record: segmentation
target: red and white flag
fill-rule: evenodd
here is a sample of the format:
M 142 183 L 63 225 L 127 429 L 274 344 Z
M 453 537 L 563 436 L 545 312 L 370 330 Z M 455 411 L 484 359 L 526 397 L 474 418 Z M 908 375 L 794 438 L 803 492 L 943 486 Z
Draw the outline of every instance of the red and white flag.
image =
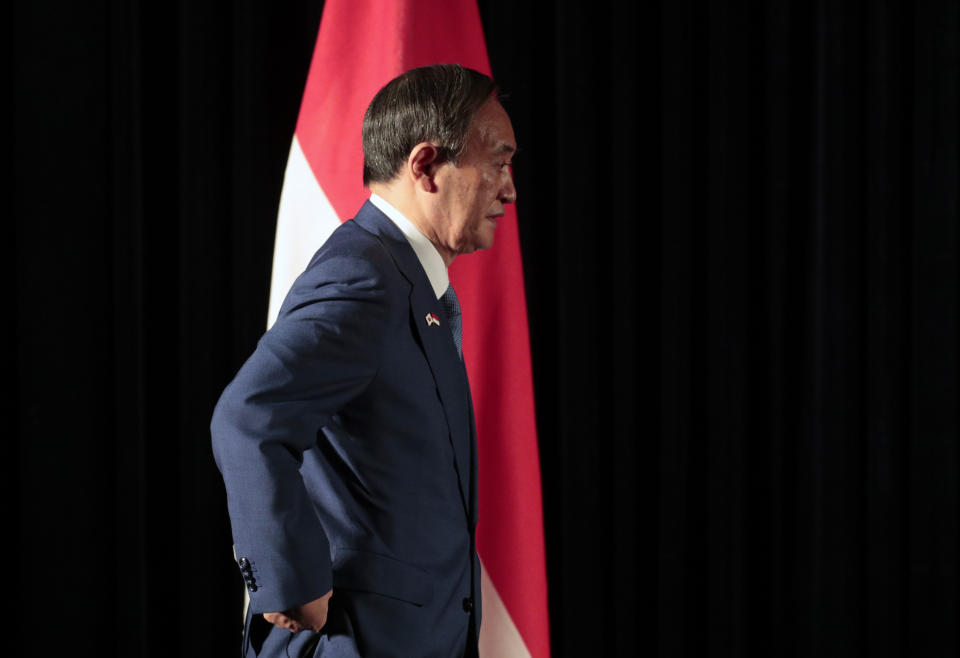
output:
M 479 452 L 479 522 L 477 545 L 483 568 L 483 613 L 480 644 L 481 657 L 549 656 L 548 614 L 540 482 L 525 294 L 515 209 L 511 204 L 498 226 L 494 248 L 457 259 L 449 271 L 463 310 L 463 349 L 474 400 Z M 272 323 L 292 282 L 337 225 L 355 214 L 370 193 L 362 185 L 361 125 L 365 108 L 378 90 L 391 79 L 414 66 L 453 62 L 491 74 L 476 0 L 327 0 L 288 162 L 278 216 L 268 323 Z

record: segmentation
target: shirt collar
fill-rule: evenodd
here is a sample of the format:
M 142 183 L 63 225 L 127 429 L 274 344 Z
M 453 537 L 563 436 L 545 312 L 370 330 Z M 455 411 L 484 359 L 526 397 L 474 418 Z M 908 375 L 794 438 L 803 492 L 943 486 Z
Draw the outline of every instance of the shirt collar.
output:
M 441 298 L 449 286 L 448 272 L 442 258 L 436 248 L 425 235 L 399 211 L 383 198 L 375 194 L 371 194 L 370 202 L 385 214 L 397 227 L 404 235 L 414 251 L 426 274 L 437 299 Z

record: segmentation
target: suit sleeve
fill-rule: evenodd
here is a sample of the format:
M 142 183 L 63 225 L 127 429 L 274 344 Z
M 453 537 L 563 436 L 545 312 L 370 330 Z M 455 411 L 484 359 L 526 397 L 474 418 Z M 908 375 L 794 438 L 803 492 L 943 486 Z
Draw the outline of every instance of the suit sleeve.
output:
M 253 613 L 282 611 L 318 598 L 333 587 L 329 544 L 299 473 L 303 452 L 317 444 L 319 430 L 349 401 L 362 393 L 377 371 L 383 334 L 389 315 L 389 302 L 381 276 L 371 262 L 357 257 L 337 257 L 316 262 L 298 279 L 287 298 L 276 323 L 261 339 L 256 349 L 224 391 L 214 411 L 211 428 L 214 455 L 225 482 L 236 553 L 245 569 Z

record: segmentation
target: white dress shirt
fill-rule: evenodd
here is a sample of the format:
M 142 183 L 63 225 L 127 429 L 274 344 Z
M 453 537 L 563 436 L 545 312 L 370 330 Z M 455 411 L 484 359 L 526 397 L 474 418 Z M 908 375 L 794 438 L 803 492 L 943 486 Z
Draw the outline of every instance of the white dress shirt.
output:
M 397 227 L 404 235 L 413 249 L 426 274 L 437 299 L 441 298 L 449 286 L 449 280 L 446 266 L 441 256 L 435 247 L 426 236 L 399 211 L 384 199 L 375 194 L 371 194 L 370 202 L 383 212 Z

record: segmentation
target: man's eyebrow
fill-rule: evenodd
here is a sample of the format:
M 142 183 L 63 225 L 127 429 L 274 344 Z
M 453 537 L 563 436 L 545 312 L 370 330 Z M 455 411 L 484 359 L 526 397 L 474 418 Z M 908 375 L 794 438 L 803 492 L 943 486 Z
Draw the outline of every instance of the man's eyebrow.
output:
M 499 143 L 495 149 L 496 154 L 512 153 L 515 155 L 519 152 L 518 148 L 506 142 Z

